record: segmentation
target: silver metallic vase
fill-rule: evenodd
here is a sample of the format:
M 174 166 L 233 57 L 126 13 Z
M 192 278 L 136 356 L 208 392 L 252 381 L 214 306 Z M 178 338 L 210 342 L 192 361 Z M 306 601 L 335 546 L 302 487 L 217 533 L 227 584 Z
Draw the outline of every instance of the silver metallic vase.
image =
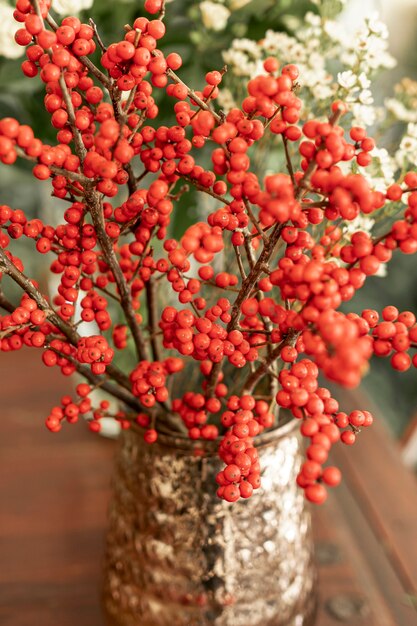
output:
M 249 499 L 230 504 L 218 499 L 216 495 L 215 475 L 223 466 L 211 443 L 203 456 L 194 450 L 195 445 L 189 439 L 160 436 L 157 443 L 150 445 L 143 442 L 142 434 L 132 429 L 123 432 L 118 453 L 106 548 L 104 602 L 109 626 L 309 626 L 313 624 L 316 604 L 316 574 L 314 564 L 310 512 L 301 490 L 296 485 L 296 476 L 303 457 L 297 421 L 291 422 L 256 439 L 262 470 L 262 487 Z

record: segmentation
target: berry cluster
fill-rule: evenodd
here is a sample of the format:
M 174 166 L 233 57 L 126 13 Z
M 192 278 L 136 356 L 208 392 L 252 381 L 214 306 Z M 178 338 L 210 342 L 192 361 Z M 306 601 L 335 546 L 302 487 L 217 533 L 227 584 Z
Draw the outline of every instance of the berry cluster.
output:
M 173 408 L 181 417 L 188 431 L 188 435 L 193 441 L 201 438 L 207 440 L 216 439 L 219 433 L 218 427 L 214 424 L 207 424 L 210 414 L 215 414 L 219 412 L 221 408 L 221 401 L 217 398 L 206 398 L 202 393 L 195 393 L 190 391 L 185 393 L 182 398 L 175 399 L 173 403 Z
M 46 426 L 52 432 L 60 432 L 63 420 L 71 424 L 78 422 L 80 416 L 90 415 L 91 419 L 88 421 L 89 429 L 93 432 L 98 433 L 101 429 L 101 419 L 106 416 L 110 416 L 118 420 L 122 427 L 126 426 L 125 413 L 120 411 L 113 415 L 109 412 L 110 402 L 102 399 L 97 407 L 93 407 L 93 401 L 90 395 L 95 388 L 85 383 L 81 383 L 76 386 L 76 391 L 78 398 L 75 399 L 68 395 L 61 397 L 61 405 L 53 407 L 49 415 L 46 420 Z
M 372 415 L 367 411 L 352 411 L 349 415 L 339 411 L 339 404 L 331 395 L 328 389 L 319 387 L 318 383 L 319 367 L 309 359 L 304 359 L 292 364 L 290 368 L 281 371 L 279 375 L 281 388 L 277 395 L 277 401 L 280 406 L 289 409 L 296 418 L 302 420 L 300 429 L 303 436 L 309 438 L 310 442 L 306 450 L 307 459 L 302 466 L 297 481 L 299 486 L 305 489 L 305 494 L 308 500 L 317 503 L 323 503 L 327 496 L 325 486 L 335 486 L 341 481 L 341 474 L 337 467 L 328 467 L 323 469 L 322 465 L 327 461 L 330 448 L 341 439 L 344 444 L 351 445 L 355 442 L 356 434 L 360 428 L 370 426 L 373 420 Z
M 244 395 L 240 397 L 231 396 L 227 403 L 228 410 L 223 413 L 221 419 L 222 425 L 228 429 L 220 444 L 219 453 L 220 458 L 226 463 L 226 467 L 217 475 L 216 480 L 219 485 L 217 493 L 220 497 L 229 502 L 237 501 L 240 497 L 247 498 L 251 496 L 254 489 L 260 488 L 260 467 L 257 450 L 253 442 L 253 438 L 265 429 L 274 425 L 274 415 L 270 413 L 268 403 L 264 401 L 256 401 L 254 397 L 249 395 Z
M 366 411 L 342 412 L 327 388 L 318 386 L 319 374 L 346 387 L 358 385 L 372 356 L 390 356 L 393 368 L 402 371 L 417 363 L 417 326 L 414 314 L 387 306 L 380 320 L 376 311 L 344 312 L 339 310 L 398 250 L 406 254 L 417 252 L 417 174 L 411 171 L 383 192 L 374 189 L 362 169 L 370 166 L 375 142 L 364 129 L 349 124 L 348 105 L 334 101 L 327 121 L 312 117 L 303 124 L 299 121 L 303 103 L 297 94 L 298 68 L 292 64 L 281 67 L 276 58 L 265 59 L 263 73 L 248 82 L 244 101 L 226 114 L 216 106 L 224 71 L 211 70 L 203 77 L 201 90 L 190 89 L 176 73 L 183 63 L 179 54 L 158 49 L 165 33 L 163 0 L 146 0 L 145 8 L 155 19 L 139 16 L 118 40 L 105 47 L 92 26 L 70 15 L 57 23 L 49 16 L 50 0 L 17 0 L 15 16 L 20 25 L 15 38 L 27 51 L 21 70 L 28 78 L 39 77 L 45 88 L 44 105 L 57 136 L 52 146 L 35 137 L 31 128 L 10 117 L 0 120 L 0 161 L 11 166 L 19 157 L 31 161 L 36 179 L 49 180 L 60 217 L 53 226 L 6 205 L 0 205 L 0 283 L 10 279 L 24 292 L 17 304 L 9 301 L 0 288 L 0 347 L 3 352 L 28 346 L 38 348 L 47 367 L 58 366 L 64 375 L 81 374 L 88 382 L 77 386 L 77 399 L 65 396 L 47 418 L 47 426 L 53 432 L 85 415 L 91 431 L 100 431 L 100 418 L 111 414 L 106 399 L 95 408 L 89 394 L 98 386 L 124 405 L 114 416 L 125 429 L 135 422 L 149 444 L 157 440 L 159 429 L 186 430 L 200 451 L 205 441 L 221 437 L 219 453 L 226 466 L 218 476 L 219 496 L 229 502 L 248 497 L 261 483 L 255 436 L 275 425 L 274 402 L 300 420 L 301 433 L 309 442 L 298 482 L 310 501 L 323 502 L 326 488 L 340 482 L 339 469 L 325 466 L 330 446 L 340 441 L 351 446 L 361 428 L 370 425 L 373 417 Z M 29 240 L 35 251 L 51 259 L 50 269 L 59 283 L 51 297 L 26 276 L 23 261 L 11 251 L 16 239 Z M 179 201 L 191 188 L 210 197 L 211 208 L 179 233 Z M 259 141 L 272 146 L 283 145 L 287 169 L 262 175 L 254 162 Z M 390 224 L 378 237 L 350 226 L 355 218 L 369 214 Z M 114 349 L 135 354 L 136 362 L 131 367 L 113 362 Z M 162 122 L 157 103 L 163 95 L 173 115 Z M 168 376 L 183 370 L 184 385 L 168 385 Z M 188 374 L 196 363 L 194 382 Z
M 132 384 L 132 391 L 135 396 L 138 397 L 143 407 L 150 408 L 154 406 L 156 402 L 164 403 L 169 397 L 166 381 L 168 375 L 173 374 L 182 370 L 184 366 L 182 360 L 174 357 L 170 357 L 162 362 L 153 362 L 141 361 L 138 366 L 134 369 L 130 375 L 130 379 Z
M 382 321 L 379 321 L 379 316 L 377 312 L 373 310 L 366 310 L 362 312 L 362 317 L 368 322 L 369 326 L 372 330 L 373 346 L 373 351 L 376 356 L 382 357 L 391 356 L 391 364 L 393 368 L 399 371 L 405 371 L 412 366 L 417 367 L 417 353 L 411 357 L 408 351 L 417 347 L 417 327 L 415 315 L 409 311 L 399 312 L 397 308 L 393 306 L 386 306 L 382 312 Z
M 89 364 L 93 374 L 104 374 L 106 370 L 106 366 L 112 361 L 115 352 L 109 346 L 105 338 L 101 335 L 92 335 L 88 337 L 82 337 L 79 341 L 76 355 L 79 362 Z

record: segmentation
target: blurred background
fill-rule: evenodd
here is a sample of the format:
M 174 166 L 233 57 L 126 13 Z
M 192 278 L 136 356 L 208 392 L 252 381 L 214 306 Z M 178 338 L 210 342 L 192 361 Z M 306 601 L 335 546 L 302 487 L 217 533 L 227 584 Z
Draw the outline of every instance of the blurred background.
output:
M 166 19 L 170 26 L 162 47 L 167 52 L 174 50 L 180 53 L 185 63 L 180 73 L 187 83 L 198 89 L 202 86 L 201 78 L 206 71 L 228 65 L 221 102 L 225 110 L 241 97 L 239 79 L 257 73 L 264 57 L 275 54 L 285 63 L 294 62 L 301 66 L 301 95 L 306 103 L 305 117 L 312 113 L 325 115 L 330 102 L 339 95 L 350 101 L 355 122 L 375 129 L 381 151 L 375 154 L 373 176 L 377 185 L 397 178 L 406 167 L 417 168 L 417 81 L 417 50 L 415 44 L 417 29 L 417 0 L 315 0 L 206 0 L 200 1 L 174 0 L 167 3 Z M 33 127 L 36 135 L 46 142 L 55 140 L 55 132 L 44 109 L 41 81 L 25 79 L 21 73 L 22 49 L 14 43 L 13 36 L 17 26 L 12 17 L 12 3 L 0 0 L 0 117 L 12 116 Z M 386 359 L 374 359 L 370 373 L 364 378 L 363 387 L 380 409 L 395 436 L 401 437 L 417 413 L 417 374 L 414 367 L 404 374 L 394 372 Z M 388 268 L 387 275 L 369 278 L 366 296 L 360 292 L 347 306 L 358 313 L 365 308 L 375 308 L 380 311 L 387 304 L 394 304 L 401 310 L 417 311 L 417 277 L 415 257 L 397 254 Z M 22 207 L 31 215 L 56 223 L 61 213 L 59 200 L 51 198 L 48 184 L 32 179 L 30 165 L 19 160 L 14 168 L 0 165 L 1 203 L 9 204 L 14 209 Z M 121 0 L 117 3 L 109 0 L 53 0 L 58 18 L 70 14 L 78 14 L 83 21 L 92 13 L 105 43 L 120 40 L 121 33 L 114 30 L 115 24 L 131 24 L 142 8 L 142 2 Z M 194 220 L 197 198 L 188 195 L 173 227 L 175 234 Z M 46 268 L 37 265 L 27 252 L 19 250 L 26 262 L 27 271 L 34 277 L 42 278 Z M 276 169 L 283 161 L 278 147 L 268 153 L 267 166 Z M 161 99 L 160 109 L 168 114 L 171 105 Z M 352 70 L 361 77 L 359 83 L 352 79 Z

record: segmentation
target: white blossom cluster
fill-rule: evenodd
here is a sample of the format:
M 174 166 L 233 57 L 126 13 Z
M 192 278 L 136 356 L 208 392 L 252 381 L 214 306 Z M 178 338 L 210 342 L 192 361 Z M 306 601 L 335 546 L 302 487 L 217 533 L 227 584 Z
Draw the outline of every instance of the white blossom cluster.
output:
M 409 122 L 407 126 L 407 130 L 402 137 L 399 147 L 395 154 L 395 158 L 397 163 L 400 168 L 405 169 L 410 165 L 416 168 L 417 164 L 417 123 L 413 123 Z
M 354 123 L 366 126 L 373 124 L 378 117 L 370 87 L 370 77 L 377 69 L 394 67 L 395 61 L 388 52 L 388 32 L 386 26 L 374 16 L 366 19 L 362 27 L 352 37 L 340 21 L 327 19 L 309 12 L 305 16 L 303 24 L 299 25 L 292 36 L 285 33 L 268 30 L 262 40 L 257 42 L 246 39 L 235 39 L 230 49 L 222 54 L 231 72 L 236 76 L 252 77 L 263 72 L 262 63 L 267 56 L 276 56 L 282 64 L 295 63 L 300 69 L 300 84 L 304 90 L 303 99 L 311 105 L 318 102 L 327 107 L 330 99 L 340 98 L 347 102 L 353 114 Z M 335 65 L 340 71 L 334 71 Z
M 236 11 L 255 0 L 226 0 L 218 0 L 214 1 L 210 0 L 204 0 L 199 3 L 199 7 L 203 24 L 206 29 L 216 31 L 221 31 L 225 29 L 232 12 Z

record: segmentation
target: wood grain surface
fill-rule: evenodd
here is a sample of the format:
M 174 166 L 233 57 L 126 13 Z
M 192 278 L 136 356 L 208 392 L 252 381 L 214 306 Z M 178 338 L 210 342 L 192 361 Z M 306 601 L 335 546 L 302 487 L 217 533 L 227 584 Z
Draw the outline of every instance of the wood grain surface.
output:
M 39 355 L 34 350 L 0 356 L 0 390 L 2 431 L 0 445 L 0 626 L 105 626 L 105 620 L 100 607 L 100 568 L 115 443 L 91 434 L 80 424 L 65 428 L 60 434 L 53 435 L 44 428 L 43 421 L 53 403 L 58 402 L 61 394 L 69 391 L 69 382 L 57 371 L 39 367 Z M 417 596 L 417 494 L 415 477 L 401 464 L 399 451 L 381 423 L 377 423 L 371 430 L 365 431 L 351 450 L 339 445 L 334 460 L 343 468 L 344 482 L 331 496 L 326 504 L 314 510 L 317 560 L 319 565 L 320 601 L 317 626 L 417 626 L 416 600 Z M 354 402 L 358 407 L 360 398 L 348 397 L 345 403 Z

